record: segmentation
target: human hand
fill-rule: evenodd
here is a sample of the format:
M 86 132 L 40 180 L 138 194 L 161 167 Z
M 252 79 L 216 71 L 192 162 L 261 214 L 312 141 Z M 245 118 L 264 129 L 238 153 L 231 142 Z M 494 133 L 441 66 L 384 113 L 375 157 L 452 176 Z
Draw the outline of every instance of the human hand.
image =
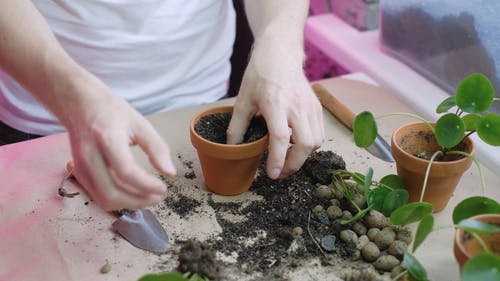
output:
M 241 87 L 234 106 L 234 111 L 227 132 L 227 143 L 234 144 L 241 142 L 251 119 L 255 115 L 262 115 L 265 120 L 270 134 L 269 151 L 266 167 L 268 176 L 273 179 L 285 177 L 299 169 L 310 154 L 312 152 L 320 147 L 324 139 L 324 130 L 322 108 L 302 71 L 302 62 L 300 54 L 294 55 L 281 48 L 279 44 L 272 46 L 265 44 L 256 44 L 250 61 L 244 76 Z
M 63 122 L 69 133 L 75 172 L 78 176 L 78 180 L 87 191 L 92 199 L 105 210 L 130 209 L 138 209 L 160 202 L 167 188 L 160 179 L 149 173 L 136 162 L 130 147 L 137 145 L 144 151 L 155 168 L 163 174 L 172 176 L 176 173 L 170 157 L 169 147 L 145 118 L 127 104 L 127 102 L 115 94 L 95 77 L 80 87 L 76 87 L 74 94 L 84 98 L 77 103 L 69 103 L 70 109 Z

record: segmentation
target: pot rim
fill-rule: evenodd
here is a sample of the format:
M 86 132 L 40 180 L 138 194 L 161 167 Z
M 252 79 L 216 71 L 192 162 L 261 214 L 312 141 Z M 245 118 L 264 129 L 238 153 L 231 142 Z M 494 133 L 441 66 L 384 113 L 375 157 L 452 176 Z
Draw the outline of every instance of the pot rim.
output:
M 464 247 L 464 243 L 462 241 L 463 236 L 465 232 L 465 230 L 461 228 L 457 228 L 455 232 L 454 240 L 456 245 L 462 254 L 463 253 L 466 257 L 468 259 L 472 258 L 471 257 L 470 253 L 466 251 Z M 486 213 L 488 214 L 484 214 L 476 215 L 469 218 L 479 220 L 483 222 L 485 222 L 480 219 L 486 219 L 491 218 L 496 221 L 500 222 L 500 214 L 492 213 Z
M 391 139 L 393 145 L 399 150 L 400 150 L 405 157 L 422 164 L 428 165 L 429 160 L 423 159 L 415 156 L 409 153 L 400 147 L 399 143 L 396 141 L 396 137 L 399 131 L 406 127 L 413 126 L 417 126 L 423 125 L 421 126 L 425 127 L 428 131 L 429 129 L 426 123 L 421 121 L 416 121 L 418 122 L 413 122 L 404 124 L 398 127 L 393 133 Z M 466 162 L 471 161 L 471 157 L 464 157 L 459 159 L 451 161 L 434 161 L 432 165 L 444 165 L 442 166 L 455 165 L 461 162 Z M 475 146 L 469 135 L 463 141 L 467 143 L 471 150 L 467 153 L 473 156 L 475 153 Z M 435 126 L 435 123 L 429 122 L 433 126 Z
M 232 151 L 234 155 L 229 158 L 244 158 L 245 154 L 250 155 L 257 155 L 261 153 L 267 147 L 269 136 L 269 132 L 261 138 L 249 143 L 235 144 L 223 144 L 211 141 L 204 138 L 198 134 L 194 128 L 196 123 L 204 116 L 216 113 L 233 112 L 234 107 L 230 105 L 228 106 L 221 106 L 213 107 L 203 110 L 191 118 L 190 125 L 191 140 L 193 145 L 197 149 L 210 146 L 217 151 L 223 150 L 228 151 Z

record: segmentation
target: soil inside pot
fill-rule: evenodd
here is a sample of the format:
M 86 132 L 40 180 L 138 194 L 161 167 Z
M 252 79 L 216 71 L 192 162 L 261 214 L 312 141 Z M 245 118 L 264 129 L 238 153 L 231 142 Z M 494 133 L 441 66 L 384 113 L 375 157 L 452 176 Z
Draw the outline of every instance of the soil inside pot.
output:
M 231 113 L 227 112 L 221 113 L 212 114 L 201 117 L 199 121 L 195 125 L 195 131 L 202 137 L 210 141 L 218 143 L 225 144 L 227 136 L 226 131 L 229 125 L 231 118 Z M 267 129 L 265 121 L 261 118 L 257 117 L 252 119 L 246 132 L 243 139 L 242 143 L 249 143 L 257 140 L 261 138 L 267 134 Z
M 400 143 L 401 148 L 407 152 L 419 158 L 426 160 L 430 160 L 434 153 L 438 151 L 442 151 L 442 148 L 438 144 L 433 133 L 428 131 L 415 131 L 402 137 Z M 447 154 L 449 155 L 439 156 L 435 158 L 435 161 L 439 161 L 443 162 L 450 161 L 454 161 L 463 158 L 463 156 L 454 154 Z M 456 146 L 447 150 L 451 151 L 462 151 L 466 152 L 466 144 L 462 142 Z M 411 139 L 417 139 L 417 141 L 411 141 Z
M 480 253 L 484 252 L 484 250 L 478 241 L 470 233 L 465 231 L 463 237 L 462 242 L 464 246 L 465 251 L 472 256 L 474 256 Z M 493 234 L 485 234 L 480 236 L 483 240 L 490 251 L 495 254 L 500 255 L 500 233 Z M 499 227 L 500 225 L 494 224 Z

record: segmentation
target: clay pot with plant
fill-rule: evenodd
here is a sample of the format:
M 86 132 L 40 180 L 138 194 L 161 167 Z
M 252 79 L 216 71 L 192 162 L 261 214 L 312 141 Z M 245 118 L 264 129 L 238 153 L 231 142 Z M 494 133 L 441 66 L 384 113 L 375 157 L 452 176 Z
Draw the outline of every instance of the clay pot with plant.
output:
M 268 137 L 266 125 L 264 120 L 260 118 L 254 118 L 251 122 L 244 138 L 243 143 L 234 145 L 226 144 L 226 132 L 231 116 L 233 110 L 233 106 L 224 106 L 208 109 L 197 114 L 191 119 L 190 128 L 190 135 L 191 141 L 197 152 L 206 185 L 209 190 L 215 193 L 223 195 L 238 195 L 248 190 L 254 178 L 261 158 L 268 144 Z
M 403 112 L 390 113 L 376 117 L 379 118 L 397 115 L 410 117 L 420 120 L 420 122 L 405 125 L 397 129 L 393 134 L 391 142 L 391 151 L 396 162 L 397 171 L 409 193 L 409 202 L 417 202 L 423 194 L 423 201 L 431 203 L 434 207 L 434 211 L 439 212 L 446 206 L 463 174 L 472 164 L 474 152 L 474 144 L 470 138 L 471 134 L 477 133 L 479 139 L 492 146 L 500 146 L 500 115 L 488 112 L 492 102 L 500 100 L 494 97 L 494 89 L 488 78 L 480 73 L 475 73 L 464 78 L 457 87 L 455 95 L 449 97 L 439 104 L 436 110 L 437 114 L 442 114 L 436 122 L 432 123 L 417 115 Z M 354 137 L 356 145 L 360 147 L 368 147 L 373 143 L 378 133 L 376 119 L 371 112 L 365 111 L 357 115 L 353 124 Z M 426 193 L 421 192 L 427 184 L 429 187 Z M 455 112 L 449 112 L 452 108 L 456 108 Z
M 452 217 L 454 225 L 448 226 L 456 229 L 454 237 L 454 253 L 461 270 L 461 281 L 491 281 L 500 280 L 500 204 L 495 200 L 484 196 L 484 187 L 483 195 L 467 198 L 455 206 Z M 414 239 L 412 250 L 404 253 L 402 265 L 393 280 L 408 280 L 402 278 L 410 276 L 410 280 L 428 281 L 427 272 L 420 262 L 415 258 L 414 253 L 432 231 L 436 229 L 445 229 L 445 227 L 434 228 L 433 208 L 430 203 L 422 202 L 423 195 L 419 202 L 414 202 L 396 209 L 390 216 L 391 223 L 402 226 L 412 223 L 418 223 Z

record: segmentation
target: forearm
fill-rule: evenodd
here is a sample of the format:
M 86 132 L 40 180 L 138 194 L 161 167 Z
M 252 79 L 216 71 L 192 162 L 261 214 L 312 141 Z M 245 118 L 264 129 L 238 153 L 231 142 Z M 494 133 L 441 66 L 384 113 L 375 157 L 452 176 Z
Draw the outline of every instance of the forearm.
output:
M 84 82 L 78 80 L 92 79 L 89 74 L 71 59 L 60 45 L 45 21 L 30 1 L 26 0 L 5 0 L 0 11 L 0 67 L 8 73 L 28 90 L 61 120 L 62 124 L 71 122 L 65 117 L 82 101 L 73 89 Z
M 281 80 L 281 76 L 285 74 L 277 69 L 287 69 L 290 71 L 302 71 L 302 65 L 305 58 L 304 49 L 304 26 L 308 14 L 309 4 L 309 0 L 247 0 L 245 3 L 245 9 L 249 23 L 255 38 L 252 56 L 253 63 L 258 74 L 268 80 Z M 277 68 L 275 64 L 281 64 L 281 67 Z

